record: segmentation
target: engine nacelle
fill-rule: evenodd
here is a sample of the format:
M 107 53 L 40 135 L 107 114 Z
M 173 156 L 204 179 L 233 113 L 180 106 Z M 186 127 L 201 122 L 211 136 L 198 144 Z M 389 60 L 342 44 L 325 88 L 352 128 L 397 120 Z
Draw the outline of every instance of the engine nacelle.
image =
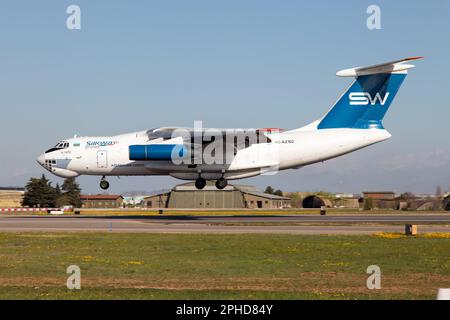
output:
M 184 157 L 188 154 L 187 150 L 185 146 L 180 144 L 150 144 L 146 145 L 133 145 L 129 146 L 129 159 L 137 161 L 160 160 L 171 160 L 175 158 L 179 159 Z

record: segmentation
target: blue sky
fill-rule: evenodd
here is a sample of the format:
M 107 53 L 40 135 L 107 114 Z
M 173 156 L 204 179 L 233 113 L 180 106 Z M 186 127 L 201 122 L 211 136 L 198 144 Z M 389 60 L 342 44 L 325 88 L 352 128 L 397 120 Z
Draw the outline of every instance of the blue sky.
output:
M 3 120 L 0 129 L 0 185 L 22 186 L 30 177 L 46 172 L 35 161 L 36 156 L 59 140 L 74 135 L 110 135 L 166 125 L 192 126 L 194 120 L 202 120 L 207 127 L 270 127 L 297 128 L 323 115 L 351 80 L 336 77 L 335 72 L 340 69 L 392 60 L 409 56 L 423 55 L 427 58 L 417 62 L 399 92 L 384 121 L 384 126 L 394 135 L 390 140 L 340 158 L 298 170 L 283 172 L 275 176 L 251 178 L 241 182 L 263 187 L 269 184 L 284 190 L 323 190 L 353 192 L 372 189 L 433 193 L 438 184 L 447 189 L 450 182 L 449 120 L 450 116 L 449 72 L 450 42 L 450 2 L 446 1 L 312 1 L 308 2 L 292 1 L 231 0 L 201 1 L 23 1 L 17 0 L 0 2 L 0 100 Z M 110 178 L 112 192 L 169 188 L 179 181 L 166 177 Z M 66 27 L 66 9 L 72 3 L 81 7 L 81 30 L 69 31 Z M 382 30 L 368 30 L 366 9 L 372 3 L 381 7 Z M 98 177 L 80 177 L 79 181 L 86 192 L 98 192 Z

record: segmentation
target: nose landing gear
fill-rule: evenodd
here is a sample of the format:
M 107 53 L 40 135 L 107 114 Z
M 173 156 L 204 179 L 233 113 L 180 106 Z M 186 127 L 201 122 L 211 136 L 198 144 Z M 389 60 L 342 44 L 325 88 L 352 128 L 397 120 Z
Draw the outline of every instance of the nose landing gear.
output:
M 104 175 L 100 182 L 100 188 L 104 190 L 107 190 L 109 187 L 109 182 L 105 179 Z

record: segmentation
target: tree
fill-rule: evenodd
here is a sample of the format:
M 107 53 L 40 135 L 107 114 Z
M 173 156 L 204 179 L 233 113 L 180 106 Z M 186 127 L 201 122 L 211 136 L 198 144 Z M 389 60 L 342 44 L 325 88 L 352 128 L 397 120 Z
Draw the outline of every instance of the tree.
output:
M 22 204 L 23 206 L 36 207 L 54 207 L 56 204 L 56 199 L 57 197 L 55 189 L 51 186 L 51 182 L 43 174 L 40 178 L 31 178 L 27 184 L 25 188 L 24 199 L 23 197 Z
M 65 203 L 61 205 L 71 205 L 75 207 L 81 207 L 81 200 L 80 198 L 81 190 L 77 182 L 76 182 L 75 178 L 66 178 L 62 186 L 63 193 L 61 194 L 60 199 L 61 197 L 60 203 L 63 199 Z
M 291 199 L 291 206 L 293 207 L 300 208 L 302 204 L 302 200 L 303 200 L 301 196 L 300 196 L 298 192 L 293 192 L 289 195 Z
M 57 198 L 56 203 L 56 207 L 61 208 L 67 205 L 70 205 L 71 201 L 70 197 L 64 194 L 62 194 Z
M 373 208 L 373 199 L 371 198 L 366 198 L 364 201 L 364 210 L 372 210 Z
M 280 189 L 274 190 L 271 186 L 267 186 L 264 192 L 265 193 L 281 196 L 283 196 L 283 192 Z
M 279 196 L 283 196 L 283 192 L 279 189 L 275 191 L 274 190 L 273 194 Z
M 273 194 L 274 190 L 271 186 L 267 186 L 264 192 L 264 193 Z
M 448 188 L 447 192 L 450 193 L 450 178 L 449 180 L 448 184 Z
M 60 197 L 61 195 L 61 189 L 59 183 L 57 183 L 55 187 L 55 192 L 57 197 Z
M 408 200 L 415 199 L 415 195 L 413 193 L 409 192 L 405 192 L 401 194 L 400 197 L 401 200 Z

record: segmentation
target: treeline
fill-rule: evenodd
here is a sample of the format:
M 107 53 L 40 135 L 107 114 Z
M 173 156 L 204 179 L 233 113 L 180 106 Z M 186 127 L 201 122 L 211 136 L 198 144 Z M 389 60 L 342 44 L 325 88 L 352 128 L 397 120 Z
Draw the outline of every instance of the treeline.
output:
M 279 196 L 283 196 L 283 194 L 282 190 L 279 189 L 275 190 L 271 186 L 267 186 L 264 192 L 265 193 L 271 194 Z
M 66 205 L 71 205 L 75 207 L 81 207 L 81 200 L 80 198 L 81 190 L 75 178 L 66 178 L 61 187 L 58 183 L 54 188 L 51 182 L 43 174 L 41 178 L 31 178 L 25 187 L 25 191 L 21 206 L 34 207 L 62 207 Z

